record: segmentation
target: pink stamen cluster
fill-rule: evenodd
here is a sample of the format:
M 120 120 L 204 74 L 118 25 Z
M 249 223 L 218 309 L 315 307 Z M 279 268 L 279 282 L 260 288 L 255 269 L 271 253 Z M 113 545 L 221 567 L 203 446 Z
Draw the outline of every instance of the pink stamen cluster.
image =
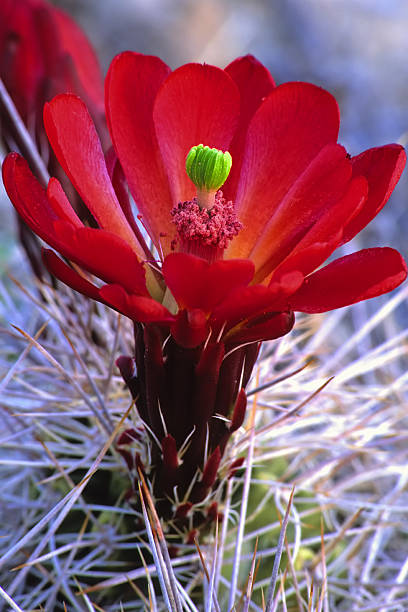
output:
M 225 249 L 232 238 L 237 235 L 242 228 L 242 224 L 237 218 L 232 200 L 227 202 L 223 196 L 222 191 L 218 191 L 215 197 L 215 201 L 213 207 L 209 209 L 199 207 L 196 197 L 191 201 L 180 202 L 170 210 L 179 235 L 183 242 L 188 241 L 195 241 L 199 242 L 201 246 L 211 246 L 220 249 Z M 176 241 L 173 241 L 172 248 L 175 248 Z

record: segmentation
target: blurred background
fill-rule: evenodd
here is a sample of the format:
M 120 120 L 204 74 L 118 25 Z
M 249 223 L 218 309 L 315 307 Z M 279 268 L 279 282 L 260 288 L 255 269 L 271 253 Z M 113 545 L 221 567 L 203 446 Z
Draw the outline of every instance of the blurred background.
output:
M 392 142 L 408 143 L 408 0 L 54 0 L 54 4 L 70 13 L 83 28 L 95 46 L 105 73 L 112 57 L 122 50 L 129 49 L 159 56 L 173 68 L 188 61 L 204 61 L 224 67 L 236 56 L 251 53 L 268 66 L 277 83 L 292 80 L 308 80 L 331 91 L 339 102 L 342 118 L 340 140 L 353 156 L 366 148 Z M 359 239 L 360 243 L 347 247 L 349 251 L 361 246 L 391 244 L 408 256 L 406 236 L 408 229 L 407 199 L 408 195 L 407 170 L 389 204 Z M 2 216 L 0 223 L 9 225 L 9 217 Z

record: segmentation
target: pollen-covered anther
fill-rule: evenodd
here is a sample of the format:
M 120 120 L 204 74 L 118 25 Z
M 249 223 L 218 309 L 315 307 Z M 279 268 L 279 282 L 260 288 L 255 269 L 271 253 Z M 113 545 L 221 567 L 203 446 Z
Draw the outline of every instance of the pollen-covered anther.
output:
M 192 201 L 180 202 L 172 209 L 171 214 L 178 231 L 179 236 L 182 242 L 194 242 L 203 247 L 215 247 L 219 249 L 225 249 L 231 239 L 237 235 L 242 228 L 242 224 L 237 218 L 232 201 L 226 202 L 221 191 L 218 191 L 215 197 L 215 202 L 213 207 L 209 209 L 200 208 L 195 197 Z

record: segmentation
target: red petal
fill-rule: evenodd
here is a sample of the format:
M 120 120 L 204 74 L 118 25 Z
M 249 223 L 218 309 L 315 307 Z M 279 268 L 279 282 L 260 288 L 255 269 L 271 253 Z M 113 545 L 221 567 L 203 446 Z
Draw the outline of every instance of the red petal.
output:
M 386 203 L 399 179 L 404 168 L 406 160 L 406 155 L 404 149 L 399 145 L 392 144 L 381 147 L 368 150 L 362 153 L 358 156 L 352 159 L 353 169 L 354 176 L 363 175 L 367 179 L 369 187 L 368 197 L 366 202 L 360 213 L 354 218 L 351 221 L 346 228 L 343 242 L 347 242 L 352 238 L 372 220 Z
M 216 305 L 228 296 L 234 289 L 245 287 L 252 280 L 254 269 L 252 262 L 248 260 L 219 260 L 211 264 L 198 257 L 183 253 L 174 253 L 167 256 L 164 261 L 162 270 L 166 283 L 180 307 L 190 309 L 197 308 L 209 313 Z
M 1 0 L 0 5 L 0 33 L 1 57 L 0 70 L 6 86 L 24 120 L 34 111 L 38 96 L 40 85 L 43 81 L 46 69 L 41 40 L 38 36 L 37 25 L 38 12 L 43 13 L 44 20 L 48 20 L 50 27 L 49 29 L 52 35 L 52 22 L 51 11 L 47 6 L 41 7 L 35 7 L 32 3 Z
M 294 249 L 309 230 L 344 194 L 348 186 L 352 171 L 350 162 L 346 157 L 346 150 L 338 144 L 326 146 L 314 159 L 286 194 L 259 237 L 250 257 L 255 264 L 257 271 L 255 277 L 256 281 L 260 282 Z
M 250 321 L 243 327 L 236 328 L 231 330 L 226 339 L 230 343 L 235 345 L 240 344 L 270 340 L 280 337 L 290 332 L 294 324 L 294 317 L 293 312 L 279 312 L 277 313 L 271 313 L 254 319 Z
M 94 125 L 84 103 L 77 97 L 71 94 L 63 94 L 56 97 L 44 106 L 44 122 L 48 137 L 58 159 L 68 176 L 101 228 L 108 230 L 120 236 L 131 245 L 134 250 L 143 258 L 143 253 L 122 211 L 109 178 L 100 142 Z
M 103 83 L 101 71 L 97 57 L 85 34 L 69 16 L 58 8 L 53 7 L 53 13 L 57 26 L 58 34 L 58 39 L 62 47 L 63 52 L 68 53 L 74 64 L 76 73 L 81 86 L 86 93 L 92 103 L 98 111 L 104 112 L 103 99 Z
M 133 214 L 132 205 L 129 195 L 127 182 L 121 165 L 113 147 L 110 147 L 105 156 L 106 163 L 109 175 L 117 197 L 124 214 L 145 254 L 146 260 L 152 260 L 153 258 L 152 254 L 147 245 L 141 230 L 138 225 Z
M 105 153 L 105 161 L 109 177 L 112 183 L 116 196 L 128 223 L 132 228 L 136 235 L 140 232 L 133 214 L 132 208 L 125 176 L 122 168 L 113 146 Z
M 407 274 L 405 262 L 397 251 L 388 247 L 363 250 L 336 260 L 313 274 L 306 279 L 303 285 L 289 300 L 290 307 L 295 310 L 310 313 L 324 312 L 348 305 L 386 293 L 397 287 L 405 279 Z
M 3 180 L 10 199 L 25 222 L 42 238 L 51 245 L 58 249 L 62 245 L 56 238 L 54 231 L 54 221 L 61 219 L 77 228 L 84 226 L 71 206 L 58 180 L 54 178 L 50 179 L 47 191 L 42 187 L 31 171 L 26 160 L 16 153 L 11 153 L 5 159 L 3 165 Z
M 244 227 L 238 236 L 232 242 L 228 252 L 228 257 L 247 257 L 276 209 L 294 183 L 326 144 L 336 143 L 339 123 L 339 115 L 336 101 L 329 93 L 313 85 L 305 83 L 288 83 L 278 87 L 272 91 L 256 112 L 249 126 L 241 175 L 236 198 L 236 209 L 238 216 Z
M 47 199 L 45 190 L 39 183 L 30 170 L 28 165 L 24 158 L 16 153 L 10 153 L 5 159 L 2 167 L 3 181 L 9 197 L 17 211 L 33 231 L 52 246 L 58 249 L 60 244 L 55 238 L 53 223 L 57 218 L 56 214 Z
M 77 229 L 62 221 L 57 221 L 54 225 L 56 235 L 64 245 L 62 253 L 87 270 L 108 283 L 120 284 L 127 292 L 148 295 L 146 287 L 144 267 L 128 244 L 115 234 L 103 230 L 85 227 Z
M 50 202 L 46 196 L 45 191 L 31 173 L 25 160 L 16 154 L 11 154 L 6 159 L 3 166 L 4 181 L 11 200 L 22 217 L 37 234 L 62 254 L 105 281 L 122 284 L 128 291 L 147 295 L 144 269 L 131 247 L 118 236 L 107 231 L 84 227 L 76 220 L 75 213 L 71 213 L 64 193 L 56 180 L 49 183 Z M 62 220 L 56 215 L 61 214 Z M 49 204 L 53 203 L 55 210 Z
M 98 301 L 102 301 L 99 294 L 99 289 L 70 267 L 57 256 L 54 252 L 49 249 L 42 249 L 42 258 L 47 268 L 54 276 L 73 289 L 86 296 Z
M 159 58 L 131 52 L 125 52 L 117 56 L 113 61 L 108 72 L 105 85 L 106 108 L 112 140 L 128 182 L 130 189 L 144 222 L 157 246 L 161 242 L 161 234 L 168 236 L 162 241 L 167 250 L 175 230 L 171 221 L 170 210 L 172 206 L 168 183 L 158 147 L 152 116 L 155 97 L 160 86 L 171 71 Z
M 130 296 L 125 292 L 123 288 L 117 285 L 106 285 L 99 289 L 66 264 L 52 251 L 44 248 L 42 253 L 44 262 L 50 272 L 63 282 L 75 290 L 84 295 L 111 307 L 134 320 L 146 322 L 155 321 L 160 322 L 169 318 L 169 313 L 159 304 L 150 298 L 134 296 Z
M 366 178 L 359 176 L 351 180 L 346 194 L 319 218 L 313 226 L 299 242 L 284 261 L 273 271 L 272 282 L 279 279 L 282 275 L 294 270 L 299 270 L 305 277 L 317 268 L 329 257 L 342 241 L 344 228 L 359 212 L 365 203 L 368 189 Z
M 130 295 L 119 285 L 105 285 L 100 290 L 100 295 L 109 305 L 134 321 L 146 323 L 150 322 L 165 323 L 170 323 L 174 321 L 174 316 L 161 304 L 150 298 L 142 296 Z
M 239 95 L 237 87 L 229 76 L 222 70 L 213 66 L 197 64 L 186 64 L 172 73 L 163 84 L 158 93 L 154 107 L 153 116 L 157 137 L 169 180 L 173 205 L 180 201 L 191 200 L 195 193 L 195 187 L 187 176 L 185 168 L 185 159 L 191 147 L 201 143 L 224 151 L 228 149 L 236 127 L 239 113 Z
M 266 67 L 261 64 L 257 59 L 250 55 L 246 55 L 235 60 L 225 68 L 225 72 L 231 77 L 238 87 L 240 94 L 240 114 L 237 129 L 229 149 L 233 162 L 231 171 L 228 179 L 226 183 L 222 188 L 224 196 L 227 200 L 234 200 L 241 169 L 244 148 L 248 126 L 252 117 L 266 96 L 274 89 L 275 85 L 272 77 Z
M 303 275 L 299 272 L 295 271 L 279 278 L 279 282 L 273 283 L 268 287 L 261 285 L 253 285 L 249 287 L 239 288 L 230 293 L 213 311 L 211 320 L 214 326 L 219 329 L 226 323 L 227 330 L 231 327 L 246 319 L 251 318 L 262 313 L 280 310 L 282 306 L 286 304 L 287 296 L 295 292 L 301 285 L 303 281 Z
M 37 105 L 37 110 L 41 111 L 41 107 L 47 95 L 55 95 L 51 92 L 57 93 L 65 90 L 72 84 L 66 82 L 65 75 L 60 74 L 64 72 L 63 68 L 67 55 L 63 50 L 60 37 L 58 32 L 55 12 L 55 8 L 43 2 L 36 3 L 27 1 L 18 3 L 21 5 L 29 6 L 30 16 L 30 21 L 33 28 L 33 32 L 41 49 L 41 63 L 44 67 L 44 72 L 38 80 Z
M 67 222 L 78 228 L 83 226 L 83 224 L 72 207 L 58 179 L 51 177 L 47 187 L 47 195 L 48 201 L 58 218 Z

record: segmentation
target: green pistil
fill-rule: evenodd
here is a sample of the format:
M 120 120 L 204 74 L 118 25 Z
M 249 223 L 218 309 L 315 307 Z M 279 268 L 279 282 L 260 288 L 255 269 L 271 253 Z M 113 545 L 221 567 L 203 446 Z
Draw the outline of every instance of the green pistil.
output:
M 197 188 L 197 201 L 201 208 L 211 208 L 214 202 L 215 194 L 218 190 L 225 182 L 228 177 L 232 164 L 232 158 L 229 152 L 223 152 L 215 148 L 211 148 L 201 144 L 191 148 L 186 158 L 186 170 L 189 177 Z

